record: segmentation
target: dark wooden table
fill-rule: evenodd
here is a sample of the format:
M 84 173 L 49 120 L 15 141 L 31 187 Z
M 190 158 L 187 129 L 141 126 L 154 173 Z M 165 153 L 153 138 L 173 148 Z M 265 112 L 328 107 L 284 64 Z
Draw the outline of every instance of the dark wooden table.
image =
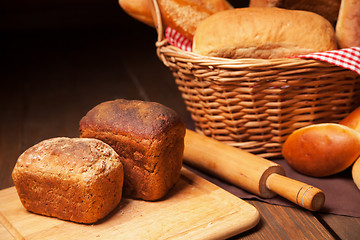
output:
M 2 29 L 2 59 L 0 77 L 2 84 L 0 91 L 0 190 L 13 186 L 11 173 L 18 156 L 26 149 L 42 140 L 58 136 L 78 137 L 78 123 L 82 116 L 98 103 L 118 98 L 147 100 L 161 103 L 177 111 L 191 128 L 192 122 L 171 75 L 170 71 L 157 58 L 154 45 L 156 38 L 155 30 L 129 19 L 124 23 L 122 19 L 121 24 L 79 27 L 51 28 L 20 29 L 6 28 Z M 236 239 L 360 239 L 360 218 L 355 218 L 337 215 L 313 213 L 299 208 L 283 207 L 254 200 L 247 201 L 257 208 L 261 215 L 261 222 L 251 230 L 233 238 Z

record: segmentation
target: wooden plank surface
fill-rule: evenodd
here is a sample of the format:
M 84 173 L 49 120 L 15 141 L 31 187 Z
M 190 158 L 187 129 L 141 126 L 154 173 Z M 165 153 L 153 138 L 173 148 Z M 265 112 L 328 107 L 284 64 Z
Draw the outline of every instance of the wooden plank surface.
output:
M 0 191 L 0 212 L 25 239 L 109 239 L 184 239 L 226 239 L 253 227 L 259 222 L 259 214 L 256 208 L 195 174 L 183 168 L 181 177 L 175 186 L 162 201 L 145 201 L 123 198 L 118 207 L 105 218 L 94 224 L 78 224 L 31 213 L 25 210 L 20 201 L 14 186 Z
M 3 40 L 6 47 L 2 55 L 4 64 L 0 76 L 6 85 L 0 89 L 0 190 L 12 186 L 11 172 L 17 158 L 24 150 L 43 139 L 58 136 L 78 136 L 78 120 L 91 108 L 102 101 L 118 98 L 138 99 L 156 101 L 172 108 L 178 112 L 190 127 L 192 122 L 171 75 L 170 71 L 157 59 L 154 46 L 156 38 L 154 30 L 128 18 L 126 22 L 132 25 L 122 25 L 93 29 L 48 29 L 25 32 L 6 32 Z M 258 201 L 249 201 L 257 208 L 261 215 L 261 222 L 254 229 L 231 239 L 290 239 L 289 236 L 299 239 L 305 235 L 309 239 L 358 239 L 360 226 L 359 218 L 354 218 L 324 214 L 313 214 L 307 211 L 271 205 Z

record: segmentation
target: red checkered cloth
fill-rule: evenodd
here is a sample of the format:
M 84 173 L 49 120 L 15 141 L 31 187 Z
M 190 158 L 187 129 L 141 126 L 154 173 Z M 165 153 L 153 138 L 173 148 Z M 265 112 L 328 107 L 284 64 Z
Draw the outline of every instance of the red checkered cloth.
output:
M 354 71 L 360 75 L 360 47 L 351 47 L 353 48 L 348 48 L 337 50 L 322 52 L 296 56 L 296 57 L 301 58 L 309 58 L 327 62 L 350 70 Z M 165 35 L 171 45 L 175 46 L 185 51 L 192 51 L 192 43 L 190 40 L 183 36 L 175 30 L 169 27 L 168 26 L 165 32 Z
M 170 44 L 179 48 L 185 51 L 192 51 L 192 41 L 188 39 L 179 33 L 175 30 L 169 27 L 167 27 L 165 31 L 165 36 Z
M 351 47 L 353 48 L 348 48 L 337 50 L 322 52 L 315 53 L 304 55 L 297 56 L 297 57 L 302 58 L 309 58 L 316 59 L 322 61 L 323 61 L 354 71 L 360 75 L 360 47 Z

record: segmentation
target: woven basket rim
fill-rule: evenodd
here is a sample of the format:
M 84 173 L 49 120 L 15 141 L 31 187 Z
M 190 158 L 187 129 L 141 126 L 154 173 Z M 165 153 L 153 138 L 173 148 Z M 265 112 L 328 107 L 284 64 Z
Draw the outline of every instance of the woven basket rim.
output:
M 212 66 L 222 65 L 223 68 L 232 68 L 240 64 L 246 67 L 246 64 L 251 65 L 251 67 L 262 66 L 260 67 L 275 65 L 289 65 L 290 68 L 294 65 L 318 64 L 320 66 L 329 67 L 334 66 L 332 67 L 341 68 L 332 64 L 314 59 L 297 57 L 285 58 L 264 59 L 258 58 L 242 58 L 234 59 L 217 57 L 200 55 L 196 53 L 183 50 L 177 47 L 170 44 L 167 39 L 161 41 L 156 42 L 156 46 L 160 54 L 164 54 L 178 58 L 182 58 L 190 63 L 195 63 L 201 65 L 214 65 Z
M 195 64 L 199 66 L 206 66 L 210 68 L 217 67 L 224 70 L 231 69 L 261 68 L 265 67 L 278 68 L 304 68 L 309 67 L 320 68 L 325 68 L 335 72 L 344 71 L 352 71 L 339 66 L 315 59 L 303 57 L 296 57 L 298 56 L 283 58 L 264 59 L 260 58 L 241 58 L 235 59 L 201 55 L 196 53 L 183 50 L 175 46 L 171 45 L 166 37 L 160 9 L 158 4 L 158 0 L 148 0 L 153 18 L 156 31 L 157 31 L 157 40 L 155 45 L 157 49 L 157 55 L 168 68 L 169 64 L 164 55 L 175 58 L 180 61 L 187 62 L 188 65 Z

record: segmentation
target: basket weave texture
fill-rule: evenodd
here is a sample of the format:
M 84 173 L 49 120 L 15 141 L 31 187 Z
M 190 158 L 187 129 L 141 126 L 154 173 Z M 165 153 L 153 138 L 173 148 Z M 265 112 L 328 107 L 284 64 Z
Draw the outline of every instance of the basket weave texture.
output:
M 191 52 L 187 52 L 170 45 L 164 36 L 158 11 L 154 11 L 158 18 L 157 28 L 158 34 L 157 53 L 162 62 L 171 70 L 189 112 L 195 123 L 196 131 L 220 141 L 266 158 L 277 158 L 281 156 L 282 145 L 286 139 L 294 130 L 311 124 L 327 122 L 339 122 L 360 104 L 360 75 L 350 70 L 316 60 L 296 58 L 274 59 L 230 59 L 201 56 Z

